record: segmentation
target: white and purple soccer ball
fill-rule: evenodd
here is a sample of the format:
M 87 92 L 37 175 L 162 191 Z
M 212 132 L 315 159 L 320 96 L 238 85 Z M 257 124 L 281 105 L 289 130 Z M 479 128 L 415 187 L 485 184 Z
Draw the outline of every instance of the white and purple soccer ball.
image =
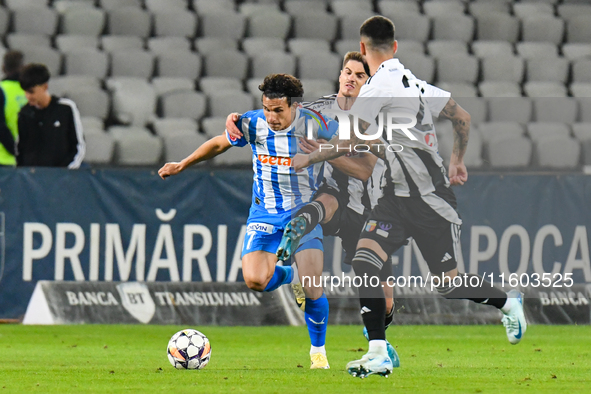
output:
M 167 351 L 168 359 L 173 366 L 178 369 L 191 369 L 196 370 L 204 368 L 209 362 L 211 354 L 211 347 L 208 338 L 202 333 L 193 329 L 184 329 L 174 334 L 171 338 L 168 344 Z

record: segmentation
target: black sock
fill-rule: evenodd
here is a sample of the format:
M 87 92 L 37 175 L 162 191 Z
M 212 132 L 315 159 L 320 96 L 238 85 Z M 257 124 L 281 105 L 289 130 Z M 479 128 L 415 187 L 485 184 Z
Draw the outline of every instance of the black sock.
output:
M 387 329 L 392 322 L 393 321 L 394 309 L 394 305 L 393 305 L 391 310 L 386 314 L 385 321 L 385 328 Z
M 505 292 L 491 285 L 491 283 L 483 279 L 481 276 L 473 274 L 463 274 L 457 273 L 462 279 L 460 286 L 454 286 L 453 283 L 446 286 L 441 286 L 436 290 L 443 296 L 448 299 L 467 299 L 477 303 L 494 306 L 499 309 L 503 307 L 507 300 L 507 296 Z
M 325 215 L 325 209 L 322 203 L 318 201 L 314 201 L 307 204 L 300 209 L 293 218 L 299 217 L 303 217 L 306 222 L 306 228 L 304 234 L 305 235 L 309 233 L 324 219 Z
M 385 334 L 384 317 L 386 313 L 386 303 L 381 283 L 379 279 L 379 275 L 383 262 L 371 249 L 362 248 L 358 249 L 352 262 L 356 275 L 362 278 L 362 286 L 358 287 L 362 318 L 365 326 L 367 328 L 369 340 L 385 340 Z M 375 288 L 372 284 L 376 285 Z

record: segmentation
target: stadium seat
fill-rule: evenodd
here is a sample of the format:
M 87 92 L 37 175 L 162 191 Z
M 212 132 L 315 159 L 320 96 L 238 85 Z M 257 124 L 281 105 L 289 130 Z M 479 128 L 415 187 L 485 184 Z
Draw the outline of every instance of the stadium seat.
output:
M 497 13 L 492 13 L 488 14 L 484 14 L 478 17 L 477 18 L 477 36 L 478 40 L 495 40 L 506 41 L 512 43 L 516 43 L 519 33 L 519 20 L 513 16 Z
M 392 19 L 396 19 L 397 16 L 401 14 L 406 14 L 410 12 L 419 14 L 421 12 L 420 9 L 419 2 L 411 1 L 380 0 L 377 4 L 378 11 L 383 15 Z
M 437 59 L 444 56 L 453 55 L 468 55 L 468 48 L 466 43 L 461 41 L 449 40 L 432 40 L 427 43 L 428 52 L 430 56 Z
M 571 43 L 589 43 L 589 37 L 591 37 L 591 15 L 580 15 L 573 18 L 567 22 L 567 41 Z
M 216 157 L 216 165 L 222 165 L 233 166 L 248 169 L 252 168 L 252 158 L 253 154 L 252 150 L 249 145 L 244 147 L 236 147 Z
M 109 11 L 107 24 L 109 34 L 116 35 L 131 35 L 145 38 L 149 36 L 152 28 L 152 19 L 150 13 L 139 8 L 129 7 L 124 7 L 120 8 L 116 8 Z
M 561 4 L 557 6 L 558 15 L 563 19 L 567 21 L 571 20 L 573 18 L 577 17 L 581 15 L 591 15 L 591 5 L 587 3 L 588 4 Z
M 254 37 L 244 39 L 242 43 L 242 47 L 245 53 L 251 57 L 256 56 L 267 51 L 279 51 L 283 52 L 285 47 L 285 42 L 281 38 L 267 37 Z
M 148 39 L 147 44 L 148 50 L 157 55 L 167 52 L 169 50 L 190 51 L 191 44 L 189 40 L 184 37 L 153 37 Z
M 524 84 L 523 88 L 525 93 L 529 97 L 566 97 L 568 93 L 566 87 L 563 83 L 559 82 L 543 81 L 532 81 Z
M 528 98 L 521 97 L 517 98 L 490 98 L 488 101 L 490 121 L 494 122 L 508 122 L 529 123 L 532 117 L 532 101 Z
M 563 41 L 564 33 L 564 21 L 561 19 L 546 15 L 536 15 L 527 17 L 522 20 L 522 41 L 551 42 L 555 44 L 559 44 Z
M 508 136 L 503 138 L 498 138 L 490 142 L 487 147 L 489 162 L 493 168 L 525 168 L 529 166 L 532 160 L 532 154 L 533 146 L 532 141 L 522 136 L 516 136 L 514 137 Z
M 440 57 L 438 57 L 437 68 L 438 81 L 451 82 L 461 82 L 474 83 L 477 81 L 479 74 L 479 62 L 476 57 L 465 54 L 455 54 L 451 53 Z
M 239 11 L 241 14 L 249 17 L 253 15 L 269 13 L 270 12 L 279 12 L 281 11 L 278 3 L 270 3 L 242 3 L 239 7 Z
M 572 67 L 572 81 L 575 82 L 591 83 L 591 59 L 581 59 L 573 62 Z
M 587 123 L 582 122 L 580 123 L 576 123 L 572 124 L 572 130 L 575 137 L 577 139 L 582 142 L 591 140 L 591 123 L 587 122 Z
M 481 123 L 478 127 L 484 142 L 488 144 L 495 140 L 502 139 L 520 137 L 524 136 L 524 129 L 522 125 L 516 122 L 502 121 L 497 122 L 493 122 Z
M 525 59 L 547 58 L 551 58 L 558 57 L 558 47 L 554 44 L 550 42 L 518 42 L 516 45 L 517 52 L 519 56 Z
M 73 8 L 66 10 L 62 16 L 61 29 L 63 34 L 76 35 L 82 35 L 97 36 L 101 35 L 105 27 L 106 19 L 106 15 L 103 10 L 94 8 Z
M 111 52 L 132 50 L 130 51 L 140 51 L 144 49 L 144 42 L 141 38 L 136 36 L 120 35 L 106 35 L 101 37 L 101 45 L 104 51 L 111 53 Z
M 185 130 L 178 130 L 163 137 L 164 151 L 164 160 L 167 162 L 178 162 L 182 160 L 193 153 L 197 148 L 208 140 L 206 136 L 201 134 Z
M 298 56 L 298 63 L 299 67 L 298 70 L 299 77 L 303 79 L 336 79 L 342 63 L 341 59 L 338 55 L 331 53 L 308 53 Z
M 291 15 L 295 15 L 300 14 L 302 10 L 306 10 L 306 12 L 313 12 L 324 13 L 327 11 L 327 7 L 326 2 L 322 1 L 313 1 L 305 0 L 301 1 L 295 0 L 289 0 L 284 3 L 285 10 Z
M 188 6 L 188 0 L 144 0 L 147 9 L 152 11 L 167 10 L 177 9 L 182 10 L 187 10 Z
M 204 37 L 229 38 L 236 39 L 234 40 L 240 39 L 244 36 L 246 24 L 246 16 L 236 13 L 228 12 L 227 10 L 223 12 L 214 12 L 201 15 L 201 29 Z
M 396 33 L 397 39 L 406 39 L 424 42 L 428 40 L 431 30 L 431 20 L 426 16 L 412 12 L 407 14 L 401 14 L 393 17 L 395 22 Z
M 519 84 L 513 82 L 495 81 L 484 81 L 479 84 L 478 88 L 480 92 L 483 97 L 522 97 L 521 89 Z
M 119 8 L 127 7 L 136 8 L 142 8 L 142 0 L 99 0 L 100 6 L 104 9 L 108 11 Z
M 480 98 L 475 100 L 471 98 L 462 98 L 465 96 L 453 96 L 453 90 L 452 95 L 457 103 L 461 106 L 470 114 L 471 118 L 471 124 L 478 125 L 487 121 L 488 119 L 488 103 L 486 99 Z
M 46 7 L 48 2 L 45 0 L 4 0 L 4 4 L 10 9 L 25 8 L 33 8 Z
M 403 57 L 407 54 L 414 54 L 425 55 L 425 47 L 423 42 L 412 40 L 399 40 L 398 43 L 398 48 L 395 57 Z M 360 42 L 357 42 L 358 47 Z
M 55 41 L 56 47 L 62 52 L 69 52 L 75 50 L 79 48 L 83 48 L 98 49 L 99 45 L 98 37 L 94 36 L 86 35 L 75 35 L 64 34 L 56 36 Z
M 202 123 L 202 129 L 205 134 L 210 138 L 220 135 L 225 132 L 225 126 L 227 114 L 222 117 L 212 117 L 204 118 L 201 123 Z
M 361 25 L 369 18 L 375 15 L 375 14 L 371 12 L 367 12 L 363 11 L 358 13 L 341 17 L 340 22 L 340 35 L 339 35 L 341 39 L 359 39 L 359 30 Z
M 565 57 L 570 60 L 576 60 L 584 58 L 588 58 L 591 57 L 591 43 L 567 43 L 562 46 L 562 52 Z
M 235 9 L 235 2 L 232 0 L 217 0 L 213 1 L 209 0 L 192 0 L 192 5 L 194 10 L 200 15 L 209 13 L 227 12 L 229 9 L 232 13 Z
M 574 83 L 570 85 L 570 90 L 573 96 L 575 97 L 584 98 L 591 97 L 591 83 Z
M 359 39 L 355 40 L 340 40 L 335 43 L 335 49 L 336 53 L 342 56 L 344 56 L 347 52 L 354 51 L 359 51 L 360 49 L 360 43 Z
M 196 80 L 201 76 L 201 66 L 202 62 L 201 57 L 197 54 L 183 50 L 173 49 L 159 53 L 157 57 L 157 75 L 163 77 L 181 77 Z
M 84 136 L 86 147 L 86 151 L 84 159 L 84 162 L 91 164 L 99 164 L 106 165 L 111 163 L 114 155 L 115 141 L 113 137 L 109 134 L 104 132 L 98 133 L 91 132 L 87 134 L 87 130 L 93 130 L 91 129 L 84 128 Z
M 573 138 L 569 138 L 550 136 L 536 141 L 536 154 L 535 154 L 539 166 L 544 168 L 561 169 L 574 169 L 578 166 L 581 152 L 581 147 L 579 142 Z
M 560 122 L 570 124 L 576 122 L 578 115 L 579 104 L 574 98 L 536 98 L 531 101 L 533 101 L 533 106 L 534 120 L 537 122 Z
M 248 73 L 248 60 L 246 55 L 237 51 L 225 50 L 220 50 L 222 51 L 213 52 L 206 55 L 205 60 L 205 75 L 212 77 L 229 77 L 241 79 L 245 79 Z
M 81 116 L 87 116 L 96 117 L 105 120 L 109 116 L 110 103 L 108 94 L 100 88 L 92 87 L 80 87 L 78 88 L 72 88 L 66 92 L 66 96 L 75 102 L 79 110 Z
M 443 14 L 444 15 L 437 16 L 433 18 L 433 38 L 436 40 L 455 40 L 465 42 L 471 42 L 474 37 L 474 20 L 471 16 L 461 15 L 461 14 L 454 16 Z
M 562 58 L 557 57 L 553 58 L 545 56 L 533 59 L 526 60 L 527 73 L 526 73 L 528 81 L 535 81 L 558 82 L 564 83 L 567 81 L 569 70 L 569 63 L 565 58 L 561 57 Z
M 105 78 L 109 69 L 109 64 L 110 64 L 108 55 L 95 49 L 85 48 L 77 49 L 65 53 L 64 69 L 66 75 L 82 75 L 94 77 L 101 79 Z
M 156 36 L 168 36 L 187 37 L 191 38 L 195 36 L 197 31 L 197 17 L 194 13 L 187 10 L 172 8 L 170 9 L 153 11 L 154 25 L 154 31 Z
M 15 33 L 42 34 L 51 36 L 55 34 L 58 26 L 58 13 L 53 9 L 45 7 L 28 7 L 26 8 L 17 8 L 12 10 L 12 22 Z
M 480 58 L 493 57 L 513 57 L 513 48 L 512 44 L 504 41 L 492 40 L 480 40 L 472 42 L 472 50 L 475 55 Z
M 320 39 L 296 38 L 288 41 L 287 46 L 291 53 L 298 56 L 306 53 L 317 52 L 330 52 L 330 44 L 328 41 Z
M 199 38 L 195 40 L 195 47 L 199 53 L 206 54 L 214 52 L 221 50 L 238 50 L 238 41 L 234 39 L 230 38 L 205 37 L 203 38 Z
M 590 94 L 586 97 L 578 97 L 577 101 L 579 105 L 579 115 L 578 120 L 581 122 L 591 122 L 591 94 Z
M 262 92 L 258 89 L 258 86 L 263 82 L 263 78 L 251 78 L 246 81 L 245 86 L 246 84 L 246 91 L 248 92 L 259 101 L 260 101 L 261 96 Z
M 424 13 L 430 17 L 448 16 L 455 17 L 459 17 L 463 16 L 465 9 L 465 4 L 459 0 L 457 1 L 448 0 L 446 1 L 428 1 L 423 3 L 423 9 Z
M 554 8 L 551 4 L 545 3 L 525 3 L 514 3 L 513 8 L 514 14 L 521 19 L 533 16 L 543 15 L 552 16 L 554 15 Z
M 549 137 L 564 138 L 570 137 L 571 131 L 570 127 L 563 123 L 553 122 L 544 122 L 542 123 L 536 122 L 532 123 L 528 123 L 526 127 L 527 127 L 527 131 L 531 138 L 534 141 Z
M 371 1 L 349 0 L 336 0 L 331 2 L 331 8 L 334 14 L 340 17 L 344 17 L 359 14 L 364 14 L 373 13 L 373 6 Z
M 85 136 L 87 133 L 88 135 L 87 130 L 92 130 L 102 132 L 104 131 L 104 121 L 101 119 L 97 117 L 89 116 L 81 116 L 81 122 L 84 132 Z
M 251 58 L 252 66 L 252 77 L 261 79 L 272 73 L 284 73 L 294 75 L 296 68 L 296 58 L 291 54 L 283 52 L 275 51 L 273 52 L 267 52 Z M 320 57 L 323 54 L 319 54 Z
M 277 12 L 268 12 L 270 13 L 260 14 L 250 16 L 248 26 L 248 37 L 270 37 L 279 38 L 284 40 L 287 36 L 290 30 L 291 24 L 291 18 L 288 14 Z
M 469 15 L 470 14 L 477 18 L 484 15 L 489 15 L 493 13 L 502 14 L 510 14 L 510 6 L 507 2 L 495 1 L 476 1 L 468 4 Z
M 161 97 L 162 116 L 168 118 L 191 118 L 197 120 L 201 119 L 206 114 L 207 103 L 205 95 L 201 93 L 192 91 L 180 91 L 178 92 L 172 92 Z
M 142 127 L 151 122 L 155 118 L 156 100 L 156 95 L 153 86 L 145 80 L 140 78 L 122 77 L 113 77 L 106 81 L 107 88 L 112 92 L 113 114 L 115 118 L 119 123 Z
M 149 52 L 138 50 L 121 50 L 111 53 L 111 71 L 110 75 L 116 77 L 135 77 L 147 79 L 151 78 L 154 73 L 154 56 Z
M 154 120 L 153 125 L 154 130 L 156 134 L 162 137 L 172 134 L 177 131 L 188 131 L 194 134 L 197 134 L 198 130 L 197 120 L 190 118 L 160 118 Z
M 222 91 L 220 92 L 216 92 L 209 95 L 209 115 L 215 117 L 221 117 L 226 116 L 230 113 L 234 112 L 243 113 L 253 109 L 254 101 L 253 96 L 248 93 L 232 91 Z
M 10 15 L 9 11 L 2 7 L 0 7 L 0 36 L 2 36 L 7 32 L 9 27 Z
M 496 57 L 487 57 L 482 59 L 482 72 L 484 81 L 511 82 L 519 83 L 522 81 L 524 73 L 524 62 L 522 58 L 511 56 L 500 56 Z
M 109 134 L 115 139 L 115 162 L 120 165 L 153 165 L 159 163 L 161 158 L 163 145 L 161 139 L 151 134 L 147 129 L 140 127 L 132 127 L 114 126 L 109 129 Z
M 211 94 L 217 92 L 231 90 L 242 92 L 243 88 L 241 80 L 235 78 L 213 77 L 205 77 L 200 80 L 200 90 L 208 94 Z
M 45 64 L 49 71 L 51 75 L 59 75 L 61 71 L 62 63 L 62 56 L 60 52 L 49 47 L 41 46 L 28 46 L 30 47 L 19 48 L 22 53 L 23 53 L 25 61 L 28 63 L 41 63 Z
M 459 97 L 478 97 L 478 92 L 476 88 L 473 83 L 453 82 L 438 82 L 437 86 L 447 91 L 451 92 L 452 96 L 456 98 Z
M 52 77 L 49 82 L 49 91 L 53 94 L 59 96 L 64 96 L 69 91 L 81 88 L 91 88 L 100 89 L 101 85 L 101 81 L 97 77 L 78 75 L 73 75 L 69 76 L 60 76 Z
M 13 33 L 6 36 L 6 41 L 9 48 L 14 49 L 20 49 L 33 46 L 51 47 L 50 38 L 48 35 L 39 34 L 17 33 Z
M 75 8 L 86 8 L 86 9 L 95 7 L 95 0 L 53 0 L 52 6 L 58 13 L 62 14 L 66 12 L 67 10 Z
M 333 94 L 337 92 L 335 85 L 336 79 L 303 79 L 301 80 L 304 90 L 304 101 L 311 101 L 324 96 Z
M 157 96 L 159 96 L 178 91 L 195 91 L 195 84 L 194 80 L 188 78 L 172 77 L 154 77 L 151 82 L 155 92 Z
M 326 13 L 315 13 L 309 12 L 303 13 L 301 12 L 294 16 L 294 33 L 295 38 L 304 38 L 323 39 L 329 41 L 331 41 L 335 39 L 337 32 L 337 18 L 333 15 Z
M 404 55 L 404 57 L 398 57 L 401 62 L 407 69 L 412 70 L 413 74 L 418 78 L 426 81 L 431 84 L 434 80 L 435 72 L 435 61 L 434 59 L 419 53 L 409 53 Z

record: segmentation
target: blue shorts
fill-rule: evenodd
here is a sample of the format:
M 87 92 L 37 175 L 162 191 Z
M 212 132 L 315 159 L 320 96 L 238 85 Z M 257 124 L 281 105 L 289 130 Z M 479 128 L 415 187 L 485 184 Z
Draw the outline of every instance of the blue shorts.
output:
M 246 254 L 256 251 L 263 251 L 275 254 L 283 236 L 283 229 L 264 223 L 248 223 L 244 240 L 242 252 L 242 257 Z M 322 227 L 318 224 L 311 232 L 303 237 L 297 250 L 296 253 L 307 249 L 318 249 L 323 251 L 323 246 L 322 242 L 323 236 Z

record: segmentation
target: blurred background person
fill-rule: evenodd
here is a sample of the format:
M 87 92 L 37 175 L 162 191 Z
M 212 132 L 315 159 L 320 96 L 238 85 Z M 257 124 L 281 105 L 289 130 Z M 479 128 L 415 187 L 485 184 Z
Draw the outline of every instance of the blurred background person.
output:
M 49 72 L 46 66 L 42 64 L 28 64 L 23 69 L 20 76 L 20 85 L 24 89 L 28 103 L 21 110 L 18 120 L 19 136 L 17 161 L 19 166 L 35 166 L 66 167 L 70 169 L 76 169 L 80 167 L 85 154 L 85 145 L 80 115 L 75 103 L 71 100 L 50 95 L 48 91 Z
M 23 54 L 19 51 L 14 50 L 8 52 L 4 55 L 2 69 L 4 74 L 4 78 L 0 83 L 0 108 L 3 108 L 3 115 L 0 119 L 0 166 L 10 166 L 14 167 L 16 164 L 16 142 L 18 139 L 18 115 L 21 109 L 27 102 L 24 91 L 21 87 L 19 81 L 19 74 L 23 66 Z

